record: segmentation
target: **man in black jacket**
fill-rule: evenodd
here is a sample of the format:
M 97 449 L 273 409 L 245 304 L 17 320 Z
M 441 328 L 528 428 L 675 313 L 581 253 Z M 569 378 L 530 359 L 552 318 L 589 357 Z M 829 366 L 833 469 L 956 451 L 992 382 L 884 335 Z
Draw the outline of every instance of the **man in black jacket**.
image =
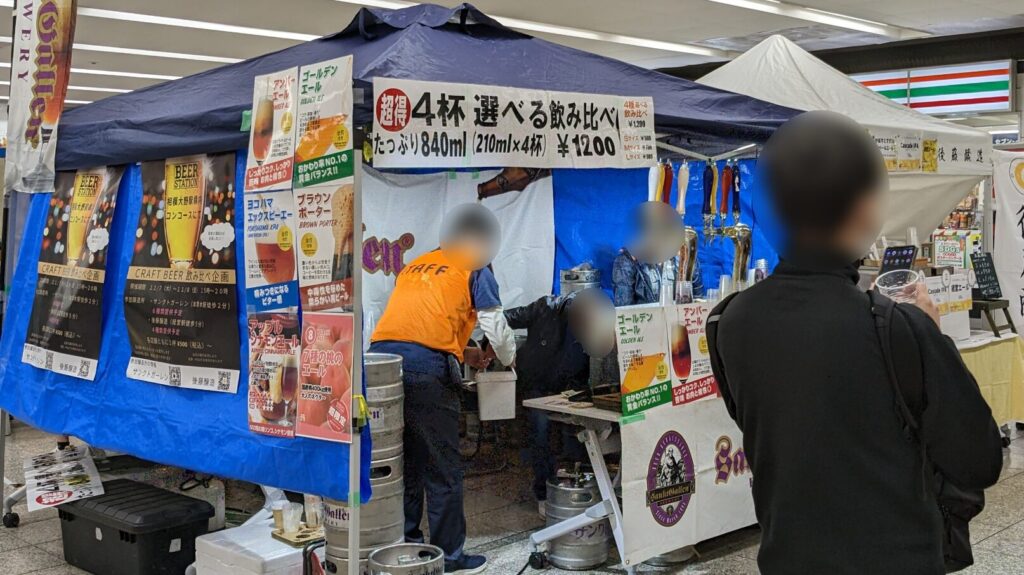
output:
M 907 438 L 894 409 L 895 401 L 867 294 L 857 288 L 858 272 L 854 263 L 877 237 L 887 176 L 879 151 L 865 130 L 844 116 L 814 111 L 788 122 L 771 138 L 761 156 L 769 197 L 789 236 L 781 245 L 782 261 L 769 278 L 735 297 L 721 313 L 715 340 L 710 342 L 722 393 L 730 413 L 743 432 L 745 452 L 753 474 L 753 498 L 763 537 L 757 562 L 764 574 L 866 574 L 932 575 L 944 573 L 942 547 L 943 519 L 930 486 L 925 483 L 919 444 Z M 895 311 L 905 316 L 920 350 L 925 401 L 918 434 L 931 464 L 949 481 L 964 489 L 982 489 L 996 483 L 1002 466 L 1000 434 L 987 405 L 952 341 L 938 330 L 938 312 L 921 285 L 916 287 L 916 304 L 898 304 Z M 894 357 L 895 362 L 918 359 Z
M 589 375 L 589 357 L 581 344 L 573 335 L 570 325 L 571 308 L 577 293 L 556 296 L 544 296 L 530 304 L 505 311 L 506 321 L 512 329 L 527 329 L 527 340 L 517 352 L 517 365 L 518 379 L 526 399 L 554 395 L 569 389 L 581 390 L 586 388 Z M 546 482 L 555 472 L 556 458 L 550 448 L 550 432 L 556 428 L 561 430 L 562 456 L 579 462 L 584 456 L 581 444 L 573 436 L 570 428 L 553 424 L 543 410 L 531 409 L 526 411 L 531 432 L 527 454 L 534 472 L 533 490 L 542 514 L 546 497 Z

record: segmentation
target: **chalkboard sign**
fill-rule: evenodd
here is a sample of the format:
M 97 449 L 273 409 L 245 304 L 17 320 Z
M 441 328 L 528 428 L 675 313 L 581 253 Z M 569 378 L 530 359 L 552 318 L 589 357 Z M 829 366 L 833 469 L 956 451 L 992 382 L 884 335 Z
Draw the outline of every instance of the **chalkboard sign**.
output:
M 979 299 L 990 300 L 1001 299 L 1002 295 L 991 253 L 986 252 L 984 253 L 972 254 L 971 258 L 978 286 Z

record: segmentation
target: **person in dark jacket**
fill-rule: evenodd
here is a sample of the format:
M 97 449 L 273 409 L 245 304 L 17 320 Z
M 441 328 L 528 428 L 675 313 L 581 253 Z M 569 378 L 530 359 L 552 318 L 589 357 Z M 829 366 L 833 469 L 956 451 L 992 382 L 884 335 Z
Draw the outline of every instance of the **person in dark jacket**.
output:
M 570 328 L 572 308 L 577 293 L 542 297 L 528 305 L 506 310 L 505 315 L 508 325 L 513 329 L 527 329 L 526 341 L 517 352 L 517 370 L 519 384 L 527 399 L 555 395 L 567 390 L 581 390 L 587 387 L 589 375 L 589 356 Z M 550 450 L 551 432 L 557 430 L 561 432 L 562 451 L 559 456 L 581 462 L 585 456 L 581 445 L 569 427 L 551 422 L 545 410 L 529 409 L 527 414 L 531 435 L 527 452 L 534 473 L 533 491 L 543 515 L 543 503 L 546 499 L 546 482 L 554 473 L 558 457 Z
M 720 314 L 716 338 L 709 342 L 725 405 L 743 433 L 744 449 L 753 474 L 753 499 L 763 537 L 757 561 L 764 575 L 807 574 L 939 575 L 945 572 L 942 553 L 943 517 L 923 473 L 919 444 L 904 435 L 867 294 L 857 287 L 858 271 L 854 264 L 877 237 L 887 177 L 881 155 L 867 131 L 846 117 L 827 112 L 810 112 L 789 121 L 772 136 L 761 156 L 770 202 L 789 235 L 779 246 L 782 259 L 772 276 L 717 307 L 712 316 Z M 997 482 L 1002 465 L 1001 438 L 990 410 L 952 341 L 938 330 L 938 313 L 922 285 L 912 289 L 916 304 L 897 304 L 896 311 L 906 317 L 920 349 L 925 400 L 918 433 L 931 465 L 961 489 L 983 489 Z M 896 362 L 918 359 L 895 357 Z

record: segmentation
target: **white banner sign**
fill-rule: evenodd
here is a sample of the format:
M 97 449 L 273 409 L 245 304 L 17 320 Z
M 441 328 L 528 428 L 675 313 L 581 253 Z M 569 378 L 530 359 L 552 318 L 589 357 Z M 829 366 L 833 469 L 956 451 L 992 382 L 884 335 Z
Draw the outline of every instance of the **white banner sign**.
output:
M 24 192 L 52 192 L 54 188 L 57 129 L 67 91 L 75 26 L 76 0 L 47 0 L 42 2 L 19 2 L 15 10 L 16 14 L 13 37 L 9 109 L 8 137 L 5 176 L 6 189 Z
M 665 404 L 646 412 L 643 419 L 624 423 L 621 428 L 622 440 L 623 530 L 625 534 L 625 560 L 634 565 L 656 556 L 756 523 L 751 492 L 752 477 L 743 447 L 741 433 L 730 418 L 721 399 L 710 398 L 682 405 Z
M 653 99 L 646 97 L 629 97 L 523 89 L 482 85 L 446 83 L 377 78 L 374 82 L 374 120 L 372 141 L 375 166 L 379 168 L 412 167 L 474 167 L 517 166 L 531 168 L 556 168 L 649 167 L 656 163 Z
M 365 167 L 362 180 L 364 235 L 362 250 L 363 282 L 363 304 L 368 322 L 380 316 L 394 287 L 395 278 L 404 265 L 419 256 L 438 247 L 441 222 L 445 213 L 457 204 L 477 201 L 478 186 L 493 180 L 500 172 L 495 170 L 483 172 L 445 172 L 423 175 L 387 174 Z M 551 292 L 554 257 L 553 199 L 551 177 L 543 176 L 526 186 L 524 191 L 503 193 L 484 199 L 483 204 L 495 213 L 501 225 L 502 245 L 492 265 L 505 309 L 529 303 Z
M 993 257 L 995 266 L 1004 297 L 1008 299 L 1010 304 L 1009 308 L 1015 324 L 1019 326 L 1024 325 L 1024 153 L 1013 153 L 996 151 L 995 155 L 993 176 L 998 216 L 995 232 Z

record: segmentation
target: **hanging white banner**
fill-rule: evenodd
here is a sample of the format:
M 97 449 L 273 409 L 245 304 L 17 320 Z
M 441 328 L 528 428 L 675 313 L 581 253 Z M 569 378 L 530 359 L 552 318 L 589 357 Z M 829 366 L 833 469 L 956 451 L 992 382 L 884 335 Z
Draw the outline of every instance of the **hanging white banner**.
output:
M 424 175 L 388 174 L 365 168 L 362 180 L 364 235 L 362 250 L 363 280 L 363 304 L 367 319 L 379 318 L 394 287 L 395 278 L 404 265 L 419 256 L 438 247 L 441 222 L 445 213 L 457 204 L 477 201 L 480 186 L 494 181 L 499 171 L 475 172 L 442 172 Z M 523 191 L 503 193 L 484 199 L 483 204 L 495 213 L 501 225 L 502 243 L 493 265 L 505 309 L 530 303 L 540 297 L 551 293 L 554 262 L 554 234 L 552 181 L 550 176 L 541 176 L 526 186 Z
M 624 168 L 653 166 L 657 159 L 654 134 L 654 104 L 651 98 L 546 91 L 493 86 L 374 78 L 374 119 L 372 141 L 375 168 L 411 167 L 476 167 L 517 166 L 529 168 Z
M 18 2 L 13 33 L 7 154 L 5 172 L 5 189 L 31 193 L 52 192 L 54 188 L 57 129 L 67 91 L 75 26 L 76 0 L 43 0 L 39 2 Z
M 1009 300 L 1011 313 L 1016 326 L 1024 325 L 1024 153 L 1015 153 L 996 151 L 994 155 L 993 180 L 996 198 L 997 224 L 995 229 L 993 258 L 1003 296 Z

